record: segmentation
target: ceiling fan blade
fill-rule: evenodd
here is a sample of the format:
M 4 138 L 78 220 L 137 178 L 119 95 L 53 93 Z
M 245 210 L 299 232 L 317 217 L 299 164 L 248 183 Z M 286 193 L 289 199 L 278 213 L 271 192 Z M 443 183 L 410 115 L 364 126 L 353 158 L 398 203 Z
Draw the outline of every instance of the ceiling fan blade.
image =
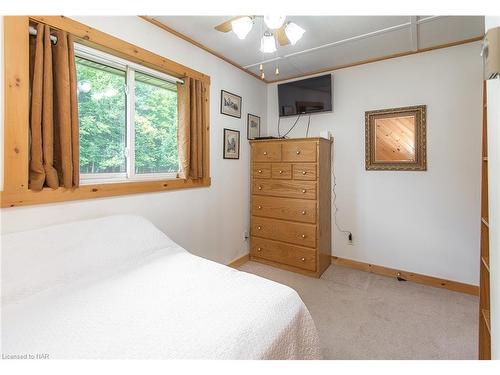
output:
M 285 32 L 283 26 L 275 31 L 276 35 L 276 37 L 280 45 L 283 46 L 290 44 L 290 42 Z
M 245 16 L 236 16 L 214 27 L 217 31 L 223 32 L 226 33 L 232 30 L 232 26 L 231 22 L 237 19 L 244 17 Z

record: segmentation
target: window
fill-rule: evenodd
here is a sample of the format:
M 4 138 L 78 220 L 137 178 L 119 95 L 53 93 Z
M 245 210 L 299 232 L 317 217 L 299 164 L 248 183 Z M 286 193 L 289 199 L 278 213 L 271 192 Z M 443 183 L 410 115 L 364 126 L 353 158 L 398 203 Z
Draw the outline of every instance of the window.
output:
M 112 182 L 136 180 L 176 178 L 179 170 L 177 138 L 177 79 L 150 69 L 81 45 L 75 45 L 76 58 L 80 140 L 80 169 L 81 183 Z
M 17 82 L 5 87 L 4 143 L 5 157 L 3 190 L 0 195 L 0 207 L 11 207 L 155 192 L 164 192 L 180 189 L 204 188 L 211 186 L 210 167 L 210 76 L 150 51 L 63 16 L 3 16 L 5 82 Z M 78 104 L 80 108 L 81 142 L 82 146 L 80 182 L 77 186 L 50 188 L 45 178 L 42 190 L 30 189 L 32 131 L 30 118 L 31 100 L 30 54 L 33 46 L 26 34 L 33 24 L 44 24 L 55 30 L 66 31 L 75 41 L 83 41 L 92 48 L 74 43 L 78 61 Z M 59 153 L 57 140 L 45 150 Z M 177 145 L 177 131 L 187 141 Z M 181 163 L 189 173 L 176 173 Z M 201 92 L 192 92 L 192 84 L 201 86 Z M 56 163 L 56 173 L 62 173 L 62 163 Z M 194 131 L 196 143 L 186 136 Z M 192 164 L 201 174 L 191 173 Z M 176 85 L 181 80 L 189 84 Z M 111 56 L 103 51 L 114 54 L 120 57 Z M 72 179 L 77 175 L 71 170 Z

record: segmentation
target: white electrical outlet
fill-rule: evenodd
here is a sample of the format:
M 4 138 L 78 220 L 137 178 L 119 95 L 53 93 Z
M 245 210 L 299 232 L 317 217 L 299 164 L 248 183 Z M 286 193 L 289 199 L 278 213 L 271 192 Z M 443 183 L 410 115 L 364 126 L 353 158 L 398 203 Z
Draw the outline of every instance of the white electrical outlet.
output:
M 244 234 L 244 239 L 245 241 L 248 240 L 249 236 L 249 232 L 248 231 L 244 231 L 243 236 Z

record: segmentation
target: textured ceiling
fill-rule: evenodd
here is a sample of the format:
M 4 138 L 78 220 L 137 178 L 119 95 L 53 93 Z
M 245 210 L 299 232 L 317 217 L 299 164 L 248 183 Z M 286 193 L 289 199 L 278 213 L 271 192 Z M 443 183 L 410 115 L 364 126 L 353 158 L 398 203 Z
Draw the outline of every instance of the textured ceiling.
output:
M 484 31 L 484 16 L 443 16 L 432 18 L 425 16 L 288 16 L 286 21 L 293 21 L 306 30 L 302 39 L 294 46 L 279 47 L 277 52 L 270 54 L 264 54 L 259 51 L 260 38 L 265 30 L 262 18 L 257 16 L 252 30 L 244 40 L 239 40 L 233 32 L 223 33 L 217 31 L 213 28 L 233 16 L 152 16 L 156 20 L 198 42 L 243 67 L 274 58 L 279 60 L 263 64 L 267 80 L 271 81 L 307 74 L 337 66 L 413 50 L 427 48 L 482 36 Z M 260 68 L 256 65 L 246 68 L 251 72 L 258 74 Z M 275 77 L 274 72 L 276 65 L 280 70 L 280 75 Z M 325 47 L 321 46 L 340 41 L 345 42 Z M 368 33 L 376 34 L 357 38 Z M 377 32 L 388 28 L 394 28 L 390 30 Z M 344 40 L 349 38 L 356 39 L 349 41 Z

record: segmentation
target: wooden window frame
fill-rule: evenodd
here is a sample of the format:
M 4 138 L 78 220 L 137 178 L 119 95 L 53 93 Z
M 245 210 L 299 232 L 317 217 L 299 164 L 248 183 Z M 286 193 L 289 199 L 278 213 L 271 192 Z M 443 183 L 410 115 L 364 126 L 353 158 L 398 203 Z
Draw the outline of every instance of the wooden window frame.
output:
M 9 207 L 124 195 L 140 193 L 157 192 L 186 188 L 207 187 L 211 185 L 209 166 L 209 96 L 207 92 L 206 112 L 206 126 L 203 130 L 203 163 L 204 177 L 198 180 L 188 179 L 170 179 L 82 185 L 73 189 L 61 187 L 57 189 L 46 188 L 38 192 L 32 191 L 28 188 L 29 168 L 29 37 L 28 30 L 30 21 L 44 23 L 55 29 L 64 30 L 73 35 L 77 42 L 110 54 L 179 78 L 191 77 L 202 81 L 209 86 L 211 81 L 209 76 L 151 52 L 63 16 L 4 16 L 4 74 L 5 80 L 4 101 L 4 187 L 0 195 L 1 207 Z

